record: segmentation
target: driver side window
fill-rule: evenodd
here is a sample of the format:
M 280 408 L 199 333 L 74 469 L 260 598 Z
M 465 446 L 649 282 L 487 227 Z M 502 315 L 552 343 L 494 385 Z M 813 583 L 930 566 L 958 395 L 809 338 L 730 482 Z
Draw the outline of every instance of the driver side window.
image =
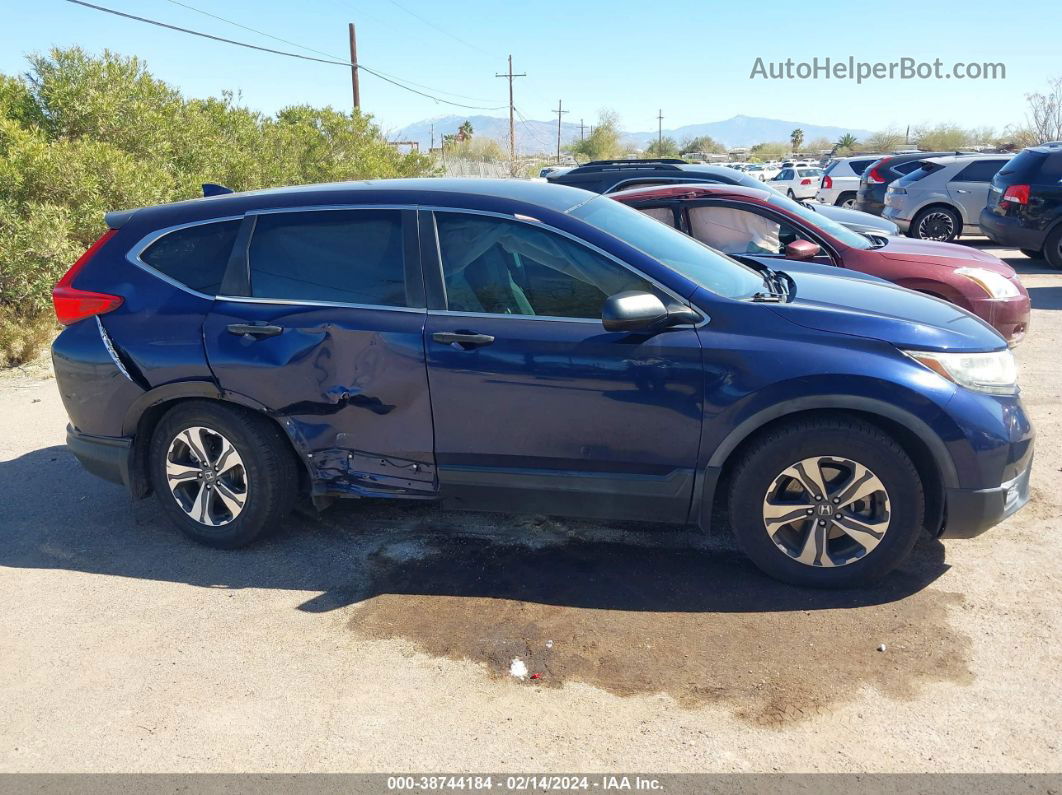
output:
M 657 292 L 648 281 L 615 262 L 562 236 L 529 223 L 478 215 L 440 212 L 435 215 L 448 309 L 466 312 L 599 319 L 605 299 L 618 292 L 631 291 Z
M 728 206 L 701 206 L 688 209 L 692 237 L 714 248 L 728 254 L 778 255 L 783 254 L 787 245 L 797 239 L 806 239 L 796 228 L 791 225 L 752 211 Z

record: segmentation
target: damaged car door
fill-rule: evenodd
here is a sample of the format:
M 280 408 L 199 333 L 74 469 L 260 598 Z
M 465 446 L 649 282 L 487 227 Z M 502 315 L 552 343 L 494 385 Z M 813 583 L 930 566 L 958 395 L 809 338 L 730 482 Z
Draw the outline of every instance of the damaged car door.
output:
M 209 365 L 226 397 L 267 411 L 279 419 L 316 478 L 315 495 L 346 494 L 428 497 L 436 491 L 432 425 L 422 336 L 426 318 L 415 211 L 396 208 L 315 208 L 260 211 L 246 215 L 221 292 L 203 328 Z

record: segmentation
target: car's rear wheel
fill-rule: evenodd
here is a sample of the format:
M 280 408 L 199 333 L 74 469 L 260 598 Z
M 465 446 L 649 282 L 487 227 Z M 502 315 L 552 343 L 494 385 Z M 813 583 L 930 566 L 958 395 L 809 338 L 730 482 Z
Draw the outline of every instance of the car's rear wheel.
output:
M 798 585 L 818 587 L 847 587 L 868 584 L 886 575 L 908 556 L 917 539 L 924 516 L 923 487 L 916 468 L 901 446 L 878 428 L 857 419 L 815 419 L 787 424 L 766 433 L 746 452 L 732 478 L 728 505 L 731 522 L 739 545 L 760 569 L 778 579 Z
M 919 239 L 943 242 L 952 242 L 958 237 L 961 231 L 961 219 L 955 211 L 946 207 L 939 206 L 924 209 L 917 214 L 909 228 L 909 235 Z
M 841 194 L 835 202 L 835 206 L 851 209 L 855 209 L 857 198 L 857 194 L 854 192 L 846 192 Z
M 1043 256 L 1049 265 L 1057 269 L 1062 269 L 1062 224 L 1053 230 L 1046 238 L 1043 252 Z
M 268 419 L 219 403 L 196 401 L 179 405 L 163 417 L 154 432 L 149 450 L 149 466 L 152 485 L 165 514 L 184 532 L 197 541 L 215 547 L 232 548 L 244 545 L 276 526 L 291 509 L 295 497 L 297 478 L 294 459 L 279 429 Z
M 1039 259 L 1043 256 L 1042 252 L 1038 250 L 1026 249 L 1020 249 L 1020 252 L 1028 258 L 1033 259 Z

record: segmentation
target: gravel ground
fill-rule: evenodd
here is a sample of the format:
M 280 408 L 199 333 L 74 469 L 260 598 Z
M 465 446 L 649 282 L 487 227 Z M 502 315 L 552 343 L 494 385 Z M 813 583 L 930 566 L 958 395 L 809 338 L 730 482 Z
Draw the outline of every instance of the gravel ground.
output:
M 1062 709 L 1062 575 L 1062 399 L 1062 275 L 1011 251 L 994 250 L 1021 271 L 1035 305 L 1031 336 L 1018 348 L 1026 403 L 1038 430 L 1032 501 L 1022 512 L 980 538 L 943 544 L 925 538 L 908 564 L 881 587 L 855 595 L 802 591 L 766 580 L 737 554 L 725 533 L 711 538 L 645 525 L 606 526 L 529 517 L 445 513 L 425 507 L 366 502 L 341 506 L 319 517 L 295 516 L 286 531 L 250 549 L 222 553 L 188 543 L 158 515 L 153 501 L 133 503 L 121 489 L 86 475 L 63 446 L 65 414 L 45 364 L 0 375 L 0 770 L 84 772 L 303 771 L 1060 771 Z M 512 676 L 513 659 L 520 659 L 530 676 Z

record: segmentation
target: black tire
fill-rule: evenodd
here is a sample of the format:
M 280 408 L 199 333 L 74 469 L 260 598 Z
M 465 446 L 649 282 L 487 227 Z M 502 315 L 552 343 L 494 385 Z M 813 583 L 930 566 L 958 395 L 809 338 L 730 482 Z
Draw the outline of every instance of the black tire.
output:
M 1042 256 L 1051 267 L 1058 269 L 1062 269 L 1062 224 L 1050 232 L 1045 241 L 1044 248 Z
M 1020 249 L 1020 252 L 1025 256 L 1030 259 L 1039 259 L 1043 256 L 1043 252 L 1038 250 L 1024 249 Z
M 918 538 L 923 523 L 925 502 L 922 482 L 912 461 L 897 442 L 874 425 L 843 416 L 836 419 L 812 419 L 793 422 L 768 431 L 747 450 L 734 472 L 729 493 L 728 513 L 739 545 L 760 569 L 774 578 L 800 586 L 839 588 L 867 585 L 881 579 L 907 558 Z M 798 462 L 815 457 L 851 459 L 870 470 L 884 486 L 888 500 L 888 524 L 876 546 L 852 562 L 829 566 L 799 562 L 792 554 L 781 549 L 769 532 L 764 518 L 766 495 L 782 481 L 784 472 Z M 838 537 L 829 543 L 852 543 L 848 536 L 838 531 Z M 816 514 L 807 520 L 814 525 L 818 518 Z
M 952 208 L 940 205 L 936 205 L 921 210 L 912 221 L 908 229 L 908 236 L 919 239 L 934 240 L 941 242 L 952 242 L 960 237 L 962 229 L 962 220 L 958 213 Z M 933 224 L 938 216 L 945 217 L 950 220 L 950 230 L 945 233 L 943 220 Z M 935 236 L 931 233 L 935 228 L 940 232 Z M 927 228 L 922 230 L 923 221 L 927 221 Z
M 853 191 L 841 193 L 835 202 L 835 206 L 842 207 L 846 207 L 852 209 L 856 209 L 857 193 Z
M 236 548 L 247 544 L 267 532 L 275 529 L 292 508 L 296 495 L 298 477 L 295 461 L 287 441 L 274 422 L 243 409 L 212 401 L 190 401 L 178 405 L 164 416 L 155 429 L 149 448 L 148 468 L 152 485 L 164 512 L 177 527 L 196 541 L 216 548 Z M 180 433 L 194 427 L 204 428 L 232 444 L 242 463 L 234 475 L 246 486 L 238 516 L 229 511 L 230 520 L 216 525 L 205 524 L 193 518 L 170 488 L 167 476 L 168 456 L 178 457 L 178 450 L 189 450 L 189 446 L 171 448 Z M 181 494 L 183 499 L 204 485 L 190 479 Z M 182 467 L 195 468 L 195 456 L 191 465 L 180 463 Z M 208 449 L 205 457 L 212 458 Z

